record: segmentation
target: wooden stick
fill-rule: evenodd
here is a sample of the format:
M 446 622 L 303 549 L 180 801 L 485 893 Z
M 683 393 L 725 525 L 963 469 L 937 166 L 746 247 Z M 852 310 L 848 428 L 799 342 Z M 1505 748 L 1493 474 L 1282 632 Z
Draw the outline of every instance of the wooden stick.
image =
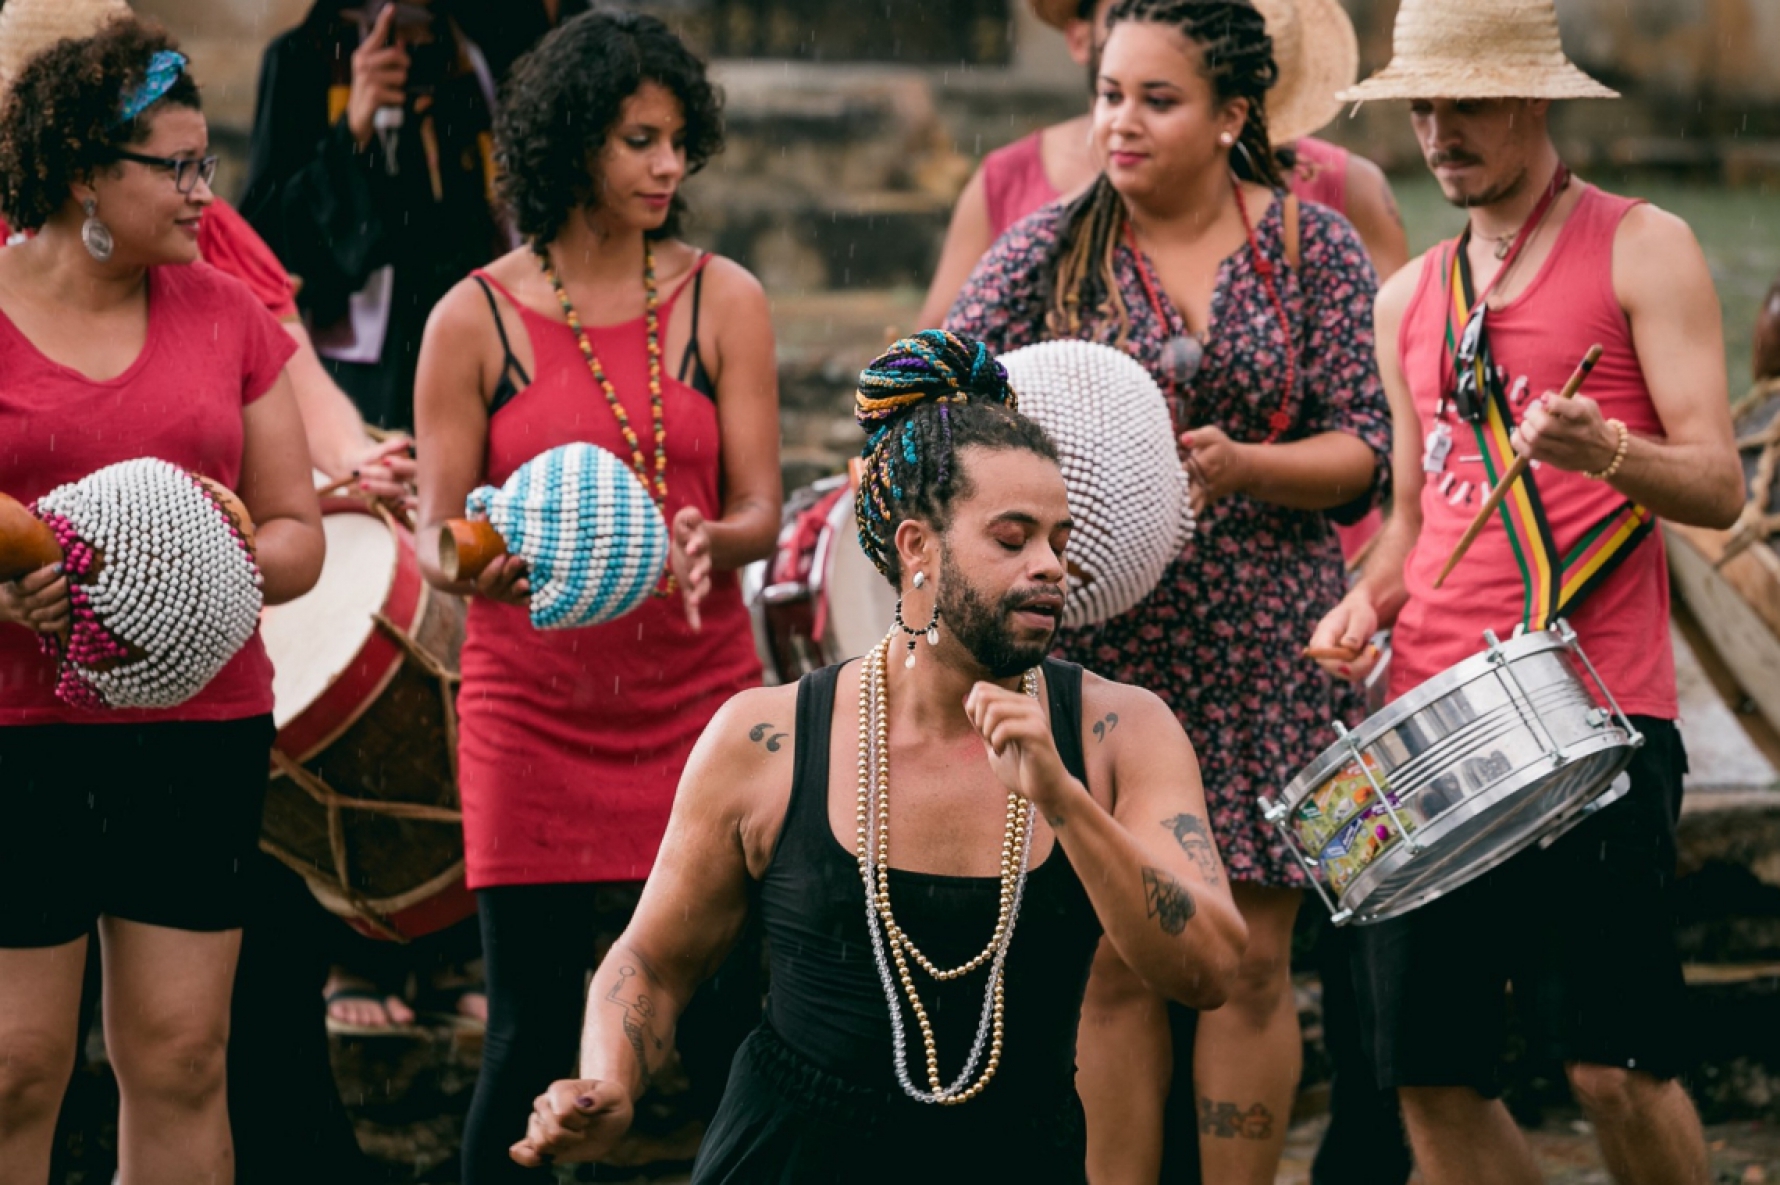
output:
M 1449 557 L 1433 587 L 1439 588 L 1470 548 L 1514 484 L 1522 477 L 1529 465 L 1529 456 L 1518 455 L 1478 511 Z M 1575 395 L 1602 355 L 1603 347 L 1597 343 L 1591 347 L 1560 393 L 1559 399 L 1569 399 Z
M 1359 650 L 1349 650 L 1344 647 L 1306 647 L 1301 653 L 1304 658 L 1315 660 L 1334 661 L 1351 663 L 1363 657 L 1375 656 L 1379 651 L 1376 645 L 1369 644 Z
M 349 474 L 348 476 L 336 480 L 323 487 L 319 488 L 316 492 L 318 498 L 324 498 L 337 494 L 351 485 L 358 479 L 356 474 Z

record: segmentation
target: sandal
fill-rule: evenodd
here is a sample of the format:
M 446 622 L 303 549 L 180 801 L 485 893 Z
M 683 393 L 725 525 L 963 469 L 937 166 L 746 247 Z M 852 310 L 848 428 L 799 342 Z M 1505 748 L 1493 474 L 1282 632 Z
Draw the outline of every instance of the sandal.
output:
M 324 1005 L 327 1010 L 326 1023 L 330 1033 L 354 1036 L 382 1036 L 409 1035 L 418 1030 L 413 1022 L 399 1022 L 390 1016 L 390 1000 L 400 998 L 379 990 L 374 986 L 342 976 L 333 978 L 348 979 L 347 984 L 325 994 Z M 376 1004 L 382 1011 L 385 1018 L 383 1023 L 352 1022 L 337 1017 L 332 1013 L 335 1004 L 347 1001 L 362 1001 Z

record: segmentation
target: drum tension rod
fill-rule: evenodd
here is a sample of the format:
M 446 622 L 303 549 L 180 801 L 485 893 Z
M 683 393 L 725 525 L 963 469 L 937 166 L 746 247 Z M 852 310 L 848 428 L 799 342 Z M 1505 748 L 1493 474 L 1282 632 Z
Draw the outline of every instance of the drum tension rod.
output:
M 1263 796 L 1259 800 L 1264 819 L 1274 825 L 1290 853 L 1304 872 L 1309 882 L 1331 915 L 1331 924 L 1340 925 L 1352 918 L 1353 910 L 1338 908 L 1338 903 L 1330 897 L 1317 873 L 1318 863 L 1304 854 L 1296 837 L 1286 822 L 1291 810 L 1284 801 L 1275 802 Z
M 1511 700 L 1527 722 L 1544 736 L 1551 750 L 1551 762 L 1554 768 L 1566 764 L 1569 759 L 1563 748 L 1549 728 L 1503 652 L 1499 639 L 1493 630 L 1487 628 L 1483 633 L 1489 659 Z
M 1550 628 L 1560 641 L 1582 664 L 1593 682 L 1609 706 L 1611 717 L 1617 720 L 1635 750 L 1645 744 L 1645 737 L 1630 721 L 1578 642 L 1578 636 L 1565 618 L 1558 618 Z M 1601 711 L 1598 707 L 1590 715 L 1590 723 L 1599 728 L 1593 713 Z

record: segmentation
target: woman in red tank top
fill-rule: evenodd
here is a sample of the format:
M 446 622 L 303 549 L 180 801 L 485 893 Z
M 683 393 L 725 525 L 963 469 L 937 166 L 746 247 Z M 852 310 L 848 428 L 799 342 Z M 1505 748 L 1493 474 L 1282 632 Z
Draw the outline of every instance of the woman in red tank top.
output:
M 421 354 L 416 397 L 423 535 L 464 512 L 466 495 L 554 446 L 588 441 L 650 474 L 665 456 L 665 496 L 655 494 L 671 532 L 675 590 L 606 625 L 539 633 L 529 622 L 524 561 L 501 559 L 472 584 L 452 584 L 427 560 L 433 584 L 472 596 L 462 660 L 459 759 L 469 885 L 478 895 L 491 1010 L 483 1064 L 465 1134 L 464 1181 L 469 1185 L 518 1175 L 506 1148 L 523 1135 L 533 1097 L 572 1061 L 586 973 L 623 926 L 657 852 L 683 763 L 717 706 L 761 676 L 736 570 L 769 553 L 779 526 L 778 416 L 773 336 L 763 290 L 743 268 L 679 241 L 680 184 L 721 146 L 719 106 L 700 62 L 656 19 L 625 13 L 590 13 L 567 22 L 517 65 L 497 132 L 504 194 L 528 243 L 456 286 L 434 312 Z

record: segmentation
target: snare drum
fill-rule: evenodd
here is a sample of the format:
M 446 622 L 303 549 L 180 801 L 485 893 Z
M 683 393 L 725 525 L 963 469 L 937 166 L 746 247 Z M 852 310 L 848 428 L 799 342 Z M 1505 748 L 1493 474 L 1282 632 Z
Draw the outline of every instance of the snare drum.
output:
M 859 546 L 850 479 L 843 475 L 822 480 L 793 494 L 788 501 L 774 557 L 744 573 L 744 586 L 756 625 L 756 639 L 764 667 L 777 682 L 789 683 L 820 667 L 861 656 L 890 631 L 895 613 L 896 595 Z
M 1536 843 L 1550 840 L 1583 818 L 1609 790 L 1643 740 L 1601 682 L 1566 621 L 1504 643 L 1485 631 L 1486 650 L 1436 676 L 1350 731 L 1335 723 L 1338 740 L 1287 786 L 1278 800 L 1261 799 L 1261 809 L 1306 871 L 1336 923 L 1372 923 L 1400 915 L 1451 892 Z
M 264 611 L 261 634 L 273 662 L 276 738 L 260 847 L 302 875 L 322 905 L 367 935 L 405 941 L 437 930 L 474 914 L 476 904 L 464 884 L 463 842 L 455 771 L 457 659 L 463 639 L 464 604 L 460 598 L 431 589 L 421 576 L 411 533 L 380 509 L 352 499 L 323 499 L 327 557 L 317 586 L 296 601 Z

